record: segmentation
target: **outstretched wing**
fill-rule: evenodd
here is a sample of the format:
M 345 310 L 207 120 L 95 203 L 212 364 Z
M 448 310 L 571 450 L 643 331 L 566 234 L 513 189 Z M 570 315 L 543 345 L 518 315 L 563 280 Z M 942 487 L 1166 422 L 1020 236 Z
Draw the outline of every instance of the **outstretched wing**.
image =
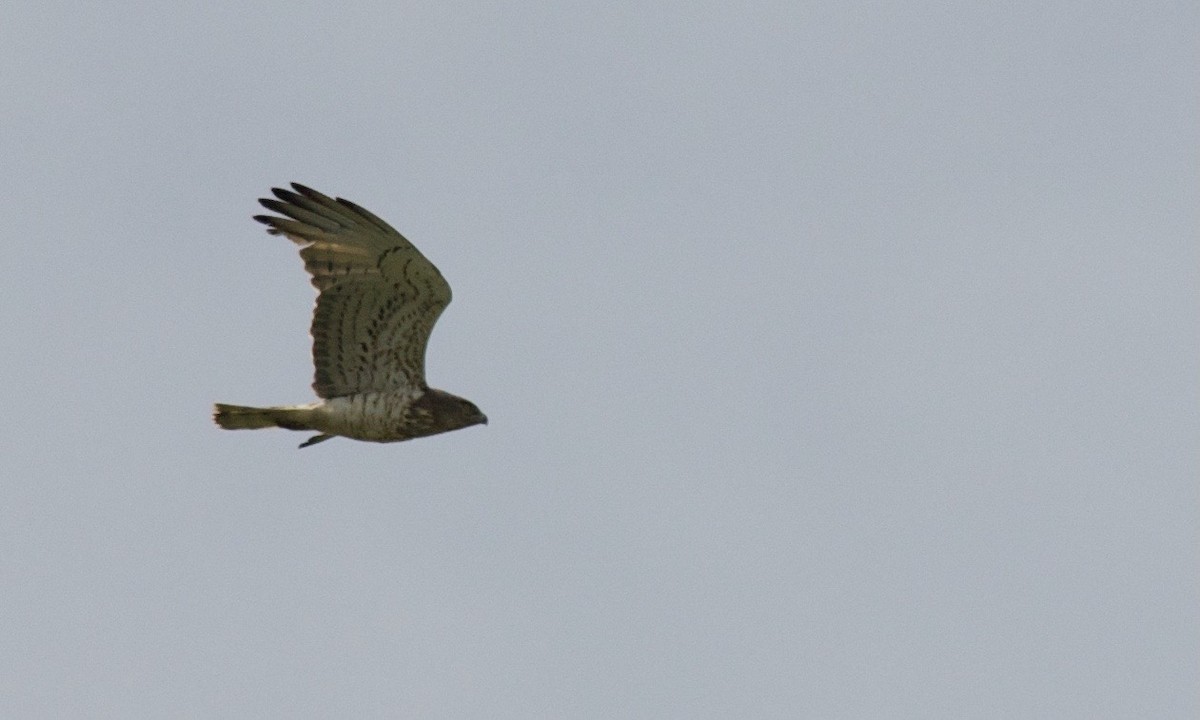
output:
M 263 206 L 286 217 L 260 215 L 253 218 L 269 226 L 268 233 L 285 236 L 302 246 L 300 254 L 319 294 L 311 328 L 315 373 L 314 390 L 319 397 L 330 398 L 362 392 L 409 389 L 425 386 L 424 358 L 430 333 L 440 314 L 451 301 L 451 289 L 440 273 L 406 238 L 372 213 L 342 198 L 332 198 L 293 182 L 295 192 L 273 187 L 274 198 L 259 199 Z

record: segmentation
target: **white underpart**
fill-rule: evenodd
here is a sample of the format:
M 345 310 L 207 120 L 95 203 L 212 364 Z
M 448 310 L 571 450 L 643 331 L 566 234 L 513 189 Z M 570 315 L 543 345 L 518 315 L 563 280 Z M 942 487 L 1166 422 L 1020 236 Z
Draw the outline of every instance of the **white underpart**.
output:
M 364 393 L 327 399 L 313 405 L 312 428 L 323 433 L 371 441 L 388 441 L 397 439 L 397 428 L 402 425 L 405 409 L 422 393 L 416 389 L 409 391 Z

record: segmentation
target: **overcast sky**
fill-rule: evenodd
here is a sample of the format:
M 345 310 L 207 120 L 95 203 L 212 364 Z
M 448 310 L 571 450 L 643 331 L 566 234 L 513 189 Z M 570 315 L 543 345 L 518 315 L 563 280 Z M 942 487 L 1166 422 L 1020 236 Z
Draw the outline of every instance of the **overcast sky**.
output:
M 6 211 L 0 433 L 0 715 L 7 717 L 704 718 L 1192 718 L 1200 715 L 1200 322 L 1199 10 L 1194 2 L 819 3 L 271 3 L 11 2 L 0 13 L 0 206 Z M 280 430 L 228 433 L 211 424 L 211 403 L 280 404 L 310 402 L 310 288 L 293 245 L 252 222 L 257 198 L 292 180 L 356 201 L 392 223 L 440 267 L 456 294 L 428 348 L 429 382 L 478 403 L 491 425 L 391 446 L 338 439 L 299 451 L 304 435 Z

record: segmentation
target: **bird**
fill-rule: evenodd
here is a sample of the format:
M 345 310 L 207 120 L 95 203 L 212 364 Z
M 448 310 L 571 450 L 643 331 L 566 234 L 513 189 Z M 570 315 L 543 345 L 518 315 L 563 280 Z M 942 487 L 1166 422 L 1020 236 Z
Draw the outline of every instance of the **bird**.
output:
M 284 236 L 300 246 L 299 253 L 318 293 L 311 325 L 314 376 L 313 389 L 319 400 L 310 404 L 267 407 L 254 407 L 216 403 L 212 417 L 219 427 L 230 430 L 272 428 L 317 432 L 298 447 L 308 447 L 337 436 L 363 441 L 386 443 L 424 437 L 487 423 L 487 418 L 472 401 L 428 386 L 425 375 L 425 354 L 431 330 L 453 296 L 441 272 L 398 231 L 369 211 L 341 197 L 333 198 L 294 182 L 290 189 L 272 188 L 273 198 L 260 198 L 259 204 L 278 215 L 256 215 L 253 219 L 267 226 L 268 234 Z

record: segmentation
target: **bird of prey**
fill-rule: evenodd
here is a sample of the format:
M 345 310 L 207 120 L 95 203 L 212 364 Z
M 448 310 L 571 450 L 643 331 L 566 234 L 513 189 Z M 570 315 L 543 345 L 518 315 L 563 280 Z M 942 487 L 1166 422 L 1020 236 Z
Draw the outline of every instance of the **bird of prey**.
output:
M 428 339 L 438 317 L 451 301 L 451 289 L 439 271 L 402 235 L 374 214 L 343 198 L 332 198 L 294 182 L 291 191 L 273 187 L 274 198 L 259 199 L 264 207 L 285 217 L 258 215 L 254 219 L 268 226 L 268 234 L 285 236 L 300 246 L 300 255 L 318 293 L 311 329 L 315 378 L 312 387 L 320 400 L 312 404 L 261 408 L 216 404 L 213 418 L 220 427 L 233 430 L 276 427 L 318 433 L 299 446 L 306 447 L 337 436 L 372 442 L 396 442 L 488 423 L 485 415 L 470 401 L 426 385 L 424 361 Z

